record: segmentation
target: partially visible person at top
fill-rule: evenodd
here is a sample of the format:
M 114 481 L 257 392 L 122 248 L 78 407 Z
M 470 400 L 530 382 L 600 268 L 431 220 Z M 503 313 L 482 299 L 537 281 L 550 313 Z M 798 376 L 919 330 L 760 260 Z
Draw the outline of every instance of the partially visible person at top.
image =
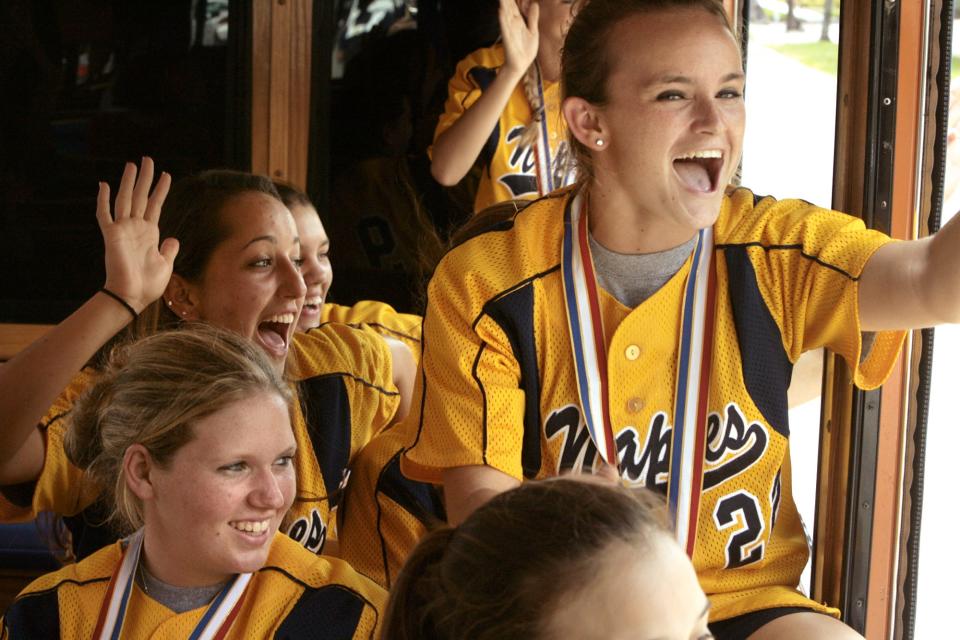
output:
M 804 351 L 826 347 L 845 359 L 855 385 L 868 390 L 882 384 L 896 361 L 906 330 L 960 320 L 960 223 L 953 219 L 931 238 L 899 242 L 865 227 L 861 220 L 799 200 L 778 200 L 729 186 L 740 160 L 745 120 L 741 51 L 720 0 L 590 0 L 579 5 L 562 47 L 563 110 L 577 162 L 579 185 L 553 193 L 508 216 L 475 217 L 473 228 L 441 261 L 430 284 L 424 324 L 424 347 L 410 421 L 418 426 L 400 460 L 404 474 L 421 482 L 442 483 L 449 522 L 456 524 L 494 496 L 529 479 L 614 468 L 623 480 L 666 493 L 678 540 L 691 558 L 710 605 L 711 630 L 719 638 L 856 638 L 860 635 L 836 619 L 840 612 L 810 599 L 797 588 L 809 552 L 792 494 L 787 392 L 793 365 Z
M 658 498 L 643 489 L 634 490 L 581 476 L 526 483 L 489 501 L 456 527 L 444 526 L 426 535 L 412 553 L 390 594 L 383 637 L 398 640 L 430 639 L 435 640 L 536 640 L 634 638 L 705 640 L 712 638 L 707 626 L 709 603 L 698 583 L 693 567 L 666 527 L 665 509 Z
M 16 639 L 189 637 L 246 638 L 375 638 L 386 593 L 342 561 L 312 554 L 280 531 L 297 491 L 294 461 L 297 444 L 291 425 L 292 393 L 262 350 L 241 336 L 197 322 L 187 328 L 158 333 L 113 352 L 99 377 L 75 403 L 65 444 L 66 455 L 100 488 L 118 529 L 129 535 L 77 563 L 41 577 L 25 588 L 3 615 L 0 637 Z
M 422 317 L 414 314 L 400 313 L 386 303 L 367 299 L 348 306 L 328 302 L 327 297 L 333 282 L 333 268 L 329 257 L 330 240 L 315 206 L 305 193 L 290 185 L 274 181 L 281 198 L 294 217 L 300 239 L 301 253 L 301 274 L 307 287 L 307 292 L 297 327 L 299 331 L 305 332 L 331 321 L 355 325 L 361 324 L 367 326 L 390 341 L 397 340 L 405 344 L 415 359 L 419 361 Z M 398 350 L 394 350 L 394 357 L 398 358 Z
M 431 171 L 436 181 L 448 186 L 458 183 L 478 160 L 483 167 L 474 205 L 474 213 L 498 202 L 514 199 L 533 199 L 573 182 L 575 171 L 560 106 L 560 56 L 564 35 L 574 12 L 575 0 L 500 0 L 499 20 L 502 42 L 492 47 L 477 50 L 461 61 L 449 83 L 447 100 L 434 135 Z
M 405 415 L 414 371 L 411 354 L 395 359 L 385 341 L 364 330 L 331 323 L 307 335 L 294 331 L 307 289 L 300 274 L 301 251 L 295 223 L 268 178 L 220 169 L 181 179 L 170 189 L 170 176 L 163 173 L 152 190 L 153 162 L 145 157 L 139 176 L 135 165 L 127 164 L 112 208 L 109 187 L 101 182 L 96 215 L 105 240 L 106 281 L 104 288 L 60 324 L 0 368 L 0 501 L 0 519 L 9 521 L 49 510 L 65 517 L 77 555 L 82 556 L 116 538 L 114 533 L 97 525 L 103 522 L 96 490 L 62 453 L 67 419 L 78 396 L 98 378 L 101 358 L 111 340 L 123 341 L 203 320 L 253 340 L 295 389 L 294 432 L 297 439 L 298 492 L 287 533 L 314 552 L 323 548 L 331 512 L 336 505 L 353 455 L 378 431 Z M 397 341 L 396 349 L 409 351 Z

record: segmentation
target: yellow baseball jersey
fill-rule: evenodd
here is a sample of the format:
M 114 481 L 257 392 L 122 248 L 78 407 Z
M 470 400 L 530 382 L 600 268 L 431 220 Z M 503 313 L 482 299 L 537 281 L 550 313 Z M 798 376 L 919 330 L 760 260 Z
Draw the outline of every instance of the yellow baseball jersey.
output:
M 398 339 L 408 346 L 418 363 L 421 351 L 422 316 L 398 312 L 388 304 L 376 301 L 364 300 L 349 306 L 327 303 L 323 305 L 321 312 L 321 322 L 336 322 L 353 325 L 366 325 L 382 336 Z
M 532 111 L 521 81 L 515 88 L 494 129 L 491 133 L 478 158 L 482 172 L 474 202 L 474 211 L 478 212 L 496 203 L 516 199 L 534 199 L 540 195 L 534 145 L 520 146 L 519 141 L 524 128 L 532 122 Z M 434 141 L 457 121 L 478 99 L 495 78 L 505 59 L 502 45 L 476 50 L 459 62 L 448 84 L 448 96 L 434 134 Z M 565 167 L 570 154 L 566 125 L 560 110 L 561 97 L 559 83 L 543 82 L 544 117 L 548 134 L 553 167 Z M 554 185 L 564 185 L 565 173 L 554 169 Z
M 718 620 L 774 606 L 799 606 L 829 611 L 796 590 L 809 550 L 792 496 L 787 398 L 792 365 L 804 351 L 826 346 L 846 359 L 860 388 L 880 386 L 896 360 L 904 333 L 878 332 L 868 354 L 862 354 L 858 310 L 858 279 L 870 255 L 891 238 L 865 228 L 860 220 L 799 201 L 756 197 L 744 188 L 726 195 L 715 227 L 716 321 L 709 397 L 704 482 L 693 561 L 704 590 L 712 598 L 711 619 Z M 404 474 L 421 481 L 440 483 L 441 469 L 486 464 L 520 480 L 595 469 L 600 459 L 587 431 L 579 402 L 565 306 L 560 262 L 564 214 L 573 193 L 569 189 L 538 201 L 488 232 L 475 235 L 445 256 L 430 285 L 424 325 L 424 353 L 411 418 L 419 427 L 402 460 Z M 659 291 L 632 310 L 601 290 L 600 302 L 608 353 L 608 403 L 624 479 L 665 493 L 668 477 L 682 290 L 690 270 L 691 258 Z
M 367 330 L 329 322 L 304 334 L 296 333 L 288 358 L 286 375 L 297 396 L 292 417 L 297 446 L 296 456 L 297 494 L 283 529 L 310 551 L 321 552 L 334 511 L 349 476 L 349 461 L 373 436 L 391 422 L 399 404 L 399 393 L 392 381 L 392 356 L 384 341 Z M 41 421 L 40 428 L 46 439 L 45 463 L 40 476 L 29 491 L 4 492 L 7 500 L 22 509 L 28 507 L 33 514 L 48 510 L 62 515 L 73 536 L 73 548 L 78 557 L 84 557 L 117 538 L 114 533 L 102 525 L 106 511 L 97 499 L 99 491 L 65 456 L 63 445 L 71 407 L 96 374 L 93 370 L 86 369 L 78 374 Z
M 339 555 L 358 571 L 386 589 L 390 589 L 407 557 L 422 536 L 433 526 L 447 520 L 439 489 L 430 484 L 418 482 L 404 477 L 400 471 L 400 458 L 404 444 L 410 440 L 410 428 L 414 423 L 404 422 L 376 435 L 358 454 L 351 465 L 351 479 L 338 510 Z
M 318 557 L 308 552 L 285 536 L 278 534 L 273 541 L 266 564 L 254 574 L 248 586 L 240 609 L 225 638 L 239 639 L 262 638 L 289 638 L 376 639 L 387 597 L 383 589 L 357 573 L 346 563 L 336 558 Z M 50 638 L 92 638 L 112 574 L 122 559 L 122 542 L 115 542 L 82 561 L 41 577 L 20 593 L 3 618 L 0 636 L 3 640 Z M 146 595 L 138 585 L 132 589 L 125 619 L 125 638 L 187 638 L 207 611 L 207 606 L 177 614 Z

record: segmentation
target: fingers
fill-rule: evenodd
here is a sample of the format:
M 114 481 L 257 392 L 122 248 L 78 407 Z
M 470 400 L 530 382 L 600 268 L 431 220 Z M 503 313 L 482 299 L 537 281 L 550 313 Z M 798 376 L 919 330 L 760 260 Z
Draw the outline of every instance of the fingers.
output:
M 108 184 L 100 181 L 98 190 L 96 215 L 97 221 L 101 231 L 112 222 L 109 199 L 110 195 L 110 188 Z
M 147 206 L 150 187 L 153 181 L 154 168 L 152 158 L 144 156 L 141 160 L 140 171 L 133 189 L 131 207 L 129 215 L 133 217 L 139 217 L 144 215 Z
M 132 194 L 137 174 L 137 169 L 135 164 L 127 162 L 125 166 L 120 185 L 118 190 L 114 207 L 114 219 L 117 220 L 128 217 L 130 214 Z
M 180 245 L 178 240 L 174 238 L 167 238 L 162 242 L 159 250 L 162 256 L 167 260 L 170 265 L 172 265 L 179 251 Z
M 528 10 L 528 14 L 526 18 L 526 24 L 532 36 L 538 34 L 539 22 L 540 5 L 538 1 L 533 1 Z
M 519 8 L 516 0 L 500 0 L 499 7 L 500 14 L 505 17 L 514 17 L 520 14 Z
M 148 200 L 144 213 L 144 220 L 153 222 L 158 219 L 165 199 L 168 194 L 171 183 L 171 178 L 168 173 L 162 172 L 153 191 Z

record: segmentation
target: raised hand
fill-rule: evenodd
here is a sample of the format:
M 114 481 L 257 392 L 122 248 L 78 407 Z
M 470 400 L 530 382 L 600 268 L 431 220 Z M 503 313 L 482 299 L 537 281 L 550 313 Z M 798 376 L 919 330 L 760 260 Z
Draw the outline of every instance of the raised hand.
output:
M 532 0 L 526 19 L 522 14 L 517 4 L 517 0 L 500 0 L 498 16 L 505 56 L 505 66 L 508 70 L 521 74 L 526 71 L 536 58 L 539 44 L 539 32 L 538 28 L 539 12 L 539 0 Z
M 179 249 L 178 241 L 168 237 L 160 247 L 158 221 L 162 205 L 168 193 L 171 180 L 169 174 L 162 173 L 151 193 L 154 171 L 152 158 L 143 157 L 139 173 L 134 163 L 126 164 L 114 205 L 113 216 L 110 207 L 110 188 L 106 183 L 100 182 L 97 203 L 97 220 L 104 238 L 106 275 L 105 288 L 121 297 L 138 312 L 161 296 L 172 274 L 174 260 Z

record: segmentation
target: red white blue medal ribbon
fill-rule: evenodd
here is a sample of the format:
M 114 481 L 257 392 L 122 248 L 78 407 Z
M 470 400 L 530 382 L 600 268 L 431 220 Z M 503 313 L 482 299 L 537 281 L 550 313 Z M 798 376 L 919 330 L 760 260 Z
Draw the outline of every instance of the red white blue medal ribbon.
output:
M 691 557 L 695 540 L 705 455 L 706 425 L 713 334 L 715 278 L 713 263 L 713 232 L 711 227 L 700 231 L 684 293 L 682 322 L 678 348 L 678 366 L 668 491 L 669 505 L 678 541 Z M 599 292 L 589 247 L 588 226 L 581 194 L 576 194 L 565 211 L 562 257 L 562 277 L 580 401 L 586 425 L 599 454 L 605 462 L 619 469 L 619 459 L 610 417 L 607 353 L 599 300 Z
M 550 143 L 550 133 L 547 121 L 548 112 L 540 69 L 538 64 L 534 63 L 537 76 L 537 89 L 542 112 L 542 116 L 539 122 L 539 129 L 534 148 L 537 176 L 538 190 L 541 197 L 559 188 L 573 184 L 576 178 L 576 169 L 570 168 L 561 176 L 557 175 L 559 167 L 554 167 L 555 158 L 553 156 Z M 555 178 L 560 178 L 559 182 Z
M 672 440 L 668 502 L 678 542 L 692 559 L 695 544 L 703 477 L 706 441 L 706 427 L 713 345 L 715 306 L 715 270 L 713 266 L 713 228 L 709 227 L 700 231 L 684 293 L 678 364 Z
M 128 608 L 143 545 L 143 528 L 128 537 L 126 548 L 120 564 L 112 577 L 102 604 L 93 637 L 98 640 L 118 640 L 122 637 L 124 622 Z M 189 637 L 189 640 L 222 640 L 227 634 L 241 607 L 246 588 L 252 577 L 252 573 L 238 574 L 214 599 Z
M 567 315 L 573 350 L 579 396 L 587 428 L 601 458 L 607 463 L 619 469 L 619 461 L 609 413 L 607 368 L 607 353 L 599 302 L 599 295 L 588 238 L 587 216 L 582 214 L 582 195 L 577 193 L 565 212 L 562 254 L 562 272 Z

